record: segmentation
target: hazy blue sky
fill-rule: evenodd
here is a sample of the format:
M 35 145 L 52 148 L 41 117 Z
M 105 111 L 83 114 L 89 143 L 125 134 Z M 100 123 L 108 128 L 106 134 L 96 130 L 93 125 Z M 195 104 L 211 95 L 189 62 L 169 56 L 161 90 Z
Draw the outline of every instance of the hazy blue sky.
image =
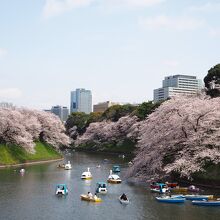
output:
M 193 74 L 203 79 L 209 68 L 220 62 L 220 0 L 84 0 L 0 0 L 0 101 L 12 102 L 17 105 L 38 108 L 49 108 L 53 105 L 59 104 L 69 106 L 70 91 L 81 87 L 92 90 L 94 103 L 108 100 L 126 102 L 140 102 L 151 99 L 153 95 L 153 89 L 161 86 L 161 82 L 165 75 L 180 74 Z

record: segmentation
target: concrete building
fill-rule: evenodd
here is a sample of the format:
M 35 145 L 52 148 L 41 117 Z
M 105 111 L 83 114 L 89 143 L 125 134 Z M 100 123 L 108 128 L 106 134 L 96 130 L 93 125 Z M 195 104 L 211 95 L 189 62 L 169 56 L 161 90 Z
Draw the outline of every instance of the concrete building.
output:
M 62 121 L 66 121 L 68 117 L 69 113 L 69 111 L 67 107 L 56 105 L 58 106 L 53 106 L 51 109 L 51 113 L 52 113 L 58 116 Z
M 3 108 L 13 108 L 14 107 L 12 103 L 4 102 L 0 102 L 0 107 Z
M 109 108 L 110 107 L 114 105 L 119 105 L 119 103 L 115 103 L 110 101 L 106 101 L 106 102 L 99 103 L 95 105 L 93 105 L 93 112 L 103 112 Z
M 164 78 L 162 88 L 155 89 L 154 92 L 154 102 L 165 100 L 176 95 L 181 94 L 196 94 L 201 91 L 203 87 L 202 82 L 202 81 L 195 76 L 183 75 L 172 75 L 174 76 L 169 76 Z
M 44 109 L 43 111 L 50 113 L 51 113 L 51 109 Z
M 71 91 L 71 95 L 70 108 L 71 113 L 74 112 L 83 112 L 87 114 L 91 113 L 92 111 L 92 94 L 90 90 L 80 89 L 76 89 L 75 91 Z

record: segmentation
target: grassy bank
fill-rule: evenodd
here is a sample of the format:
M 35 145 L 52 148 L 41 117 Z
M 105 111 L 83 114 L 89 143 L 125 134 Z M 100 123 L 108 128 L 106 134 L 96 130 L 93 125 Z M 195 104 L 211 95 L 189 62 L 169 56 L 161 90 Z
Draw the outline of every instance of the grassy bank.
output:
M 11 165 L 29 162 L 42 161 L 47 160 L 58 159 L 63 157 L 51 146 L 47 144 L 39 142 L 37 142 L 35 147 L 35 151 L 37 151 L 33 154 L 31 154 L 26 151 L 21 147 L 13 145 L 8 145 L 0 144 L 0 165 Z
M 128 139 L 118 143 L 104 143 L 100 145 L 98 145 L 94 143 L 88 143 L 84 145 L 79 145 L 81 146 L 74 148 L 78 151 L 96 152 L 114 153 L 129 154 L 131 154 L 135 149 L 135 143 Z

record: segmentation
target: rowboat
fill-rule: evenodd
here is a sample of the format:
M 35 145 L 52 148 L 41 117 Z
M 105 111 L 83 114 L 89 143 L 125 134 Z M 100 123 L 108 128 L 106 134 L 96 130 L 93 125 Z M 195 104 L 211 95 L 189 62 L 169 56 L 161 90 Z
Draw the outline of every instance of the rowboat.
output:
M 184 203 L 185 202 L 185 198 L 173 197 L 165 196 L 167 197 L 156 197 L 156 199 L 158 202 L 169 203 Z
M 92 202 L 102 202 L 102 199 L 97 197 L 98 198 L 91 197 L 87 195 L 83 194 L 80 196 L 81 200 Z
M 155 188 L 151 188 L 151 190 L 150 188 L 151 192 L 160 193 L 160 190 Z
M 195 200 L 193 201 L 198 200 L 196 201 L 200 200 L 204 200 L 213 199 L 213 195 L 185 195 L 183 196 L 187 199 L 185 200 Z
M 213 200 L 209 201 L 205 200 L 201 201 L 197 201 L 193 200 L 192 203 L 193 205 L 204 206 L 220 206 L 220 201 L 218 200 Z
M 175 194 L 177 195 L 172 195 L 168 197 L 174 198 L 184 198 L 186 197 L 182 194 Z M 169 196 L 165 196 L 167 197 Z
M 175 193 L 179 192 L 177 193 L 181 192 L 181 193 L 189 191 L 188 190 L 188 188 L 186 187 L 178 187 L 174 188 L 171 188 L 169 189 L 173 192 L 177 192 Z
M 199 188 L 194 186 L 195 185 L 192 185 L 188 187 L 188 191 L 193 192 L 199 193 L 198 192 L 201 190 Z
M 57 168 L 65 168 L 65 164 L 58 164 Z
M 129 204 L 130 201 L 128 200 L 130 199 L 124 200 L 120 198 L 122 197 L 119 197 L 119 199 L 120 203 L 125 205 Z
M 172 183 L 166 182 L 166 185 L 171 188 L 177 187 L 178 185 L 178 183 Z
M 160 193 L 165 193 L 169 191 L 169 189 L 168 188 L 164 188 L 160 189 L 153 188 L 149 190 L 151 190 L 151 192 Z

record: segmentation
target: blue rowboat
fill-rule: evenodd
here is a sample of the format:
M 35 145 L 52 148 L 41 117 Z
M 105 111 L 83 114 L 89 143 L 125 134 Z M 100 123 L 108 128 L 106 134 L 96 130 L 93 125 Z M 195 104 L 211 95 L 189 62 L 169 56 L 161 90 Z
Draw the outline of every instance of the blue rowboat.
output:
M 194 205 L 203 206 L 220 206 L 220 201 L 219 200 L 215 201 L 210 201 L 205 200 L 201 201 L 192 201 L 193 206 Z
M 193 201 L 198 200 L 198 201 L 212 199 L 213 197 L 213 195 L 185 195 L 186 200 L 195 200 Z
M 168 197 L 156 197 L 156 199 L 158 202 L 169 203 L 184 203 L 185 202 L 185 198 L 180 198 L 182 197 L 178 198 L 180 197 L 172 197 L 166 196 Z

